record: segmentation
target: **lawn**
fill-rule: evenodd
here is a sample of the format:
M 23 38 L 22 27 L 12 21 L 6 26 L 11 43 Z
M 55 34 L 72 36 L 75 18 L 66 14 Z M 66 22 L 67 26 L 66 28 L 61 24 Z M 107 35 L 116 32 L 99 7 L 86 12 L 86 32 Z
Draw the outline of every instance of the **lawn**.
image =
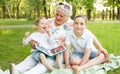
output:
M 24 35 L 25 32 L 28 31 L 32 32 L 35 30 L 32 28 L 19 28 L 15 29 L 0 29 L 0 68 L 2 68 L 4 70 L 8 68 L 9 68 L 9 64 L 12 63 L 18 64 L 21 61 L 27 56 L 30 54 L 31 54 L 29 45 L 25 46 L 22 43 L 22 39 Z M 120 44 L 119 46 L 120 38 L 119 40 L 120 36 L 120 21 L 89 21 L 89 24 L 88 29 L 92 31 L 96 36 L 102 44 L 104 47 L 105 48 L 108 50 L 109 54 L 112 53 L 117 56 L 120 55 Z M 120 68 L 118 69 L 113 71 L 109 71 L 108 74 L 120 74 Z
M 7 26 L 16 25 L 22 25 L 20 24 L 25 25 L 29 25 L 34 24 L 34 20 L 21 19 L 17 20 L 18 19 L 0 19 L 0 25 L 9 25 Z

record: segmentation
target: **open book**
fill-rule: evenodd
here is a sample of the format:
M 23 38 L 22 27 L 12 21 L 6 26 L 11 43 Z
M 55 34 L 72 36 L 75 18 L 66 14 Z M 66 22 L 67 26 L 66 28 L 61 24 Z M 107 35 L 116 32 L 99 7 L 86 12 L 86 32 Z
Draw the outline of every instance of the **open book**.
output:
M 67 49 L 62 45 L 61 45 L 51 49 L 47 49 L 44 47 L 40 46 L 36 44 L 35 45 L 35 49 L 39 50 L 45 54 L 49 56 L 53 56 L 60 53 L 65 51 Z

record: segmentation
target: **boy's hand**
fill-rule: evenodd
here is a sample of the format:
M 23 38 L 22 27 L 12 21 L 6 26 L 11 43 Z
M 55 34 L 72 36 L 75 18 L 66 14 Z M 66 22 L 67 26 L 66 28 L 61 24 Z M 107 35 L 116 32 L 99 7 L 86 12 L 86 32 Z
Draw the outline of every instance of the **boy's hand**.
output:
M 106 49 L 103 48 L 98 50 L 98 54 L 99 56 L 102 52 L 103 53 L 106 59 L 106 62 L 109 63 L 110 63 L 110 61 L 108 53 Z
M 30 34 L 30 32 L 25 32 L 25 38 L 27 38 Z
M 48 27 L 46 27 L 45 30 L 49 36 L 51 36 L 50 32 L 50 28 Z

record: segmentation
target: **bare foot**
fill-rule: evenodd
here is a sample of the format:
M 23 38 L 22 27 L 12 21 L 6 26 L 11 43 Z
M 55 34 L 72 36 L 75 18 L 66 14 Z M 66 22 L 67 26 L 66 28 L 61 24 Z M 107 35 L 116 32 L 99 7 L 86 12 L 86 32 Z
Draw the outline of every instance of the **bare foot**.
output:
M 52 71 L 51 72 L 55 70 L 56 69 L 52 68 L 48 70 Z
M 79 70 L 79 67 L 75 65 L 76 66 L 72 66 L 73 71 L 74 69 L 75 74 L 78 74 Z

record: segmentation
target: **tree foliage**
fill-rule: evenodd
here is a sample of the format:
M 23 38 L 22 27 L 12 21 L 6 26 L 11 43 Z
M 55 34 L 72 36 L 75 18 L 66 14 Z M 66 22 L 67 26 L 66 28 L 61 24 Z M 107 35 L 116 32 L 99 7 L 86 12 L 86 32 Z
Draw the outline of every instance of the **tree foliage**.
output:
M 97 3 L 95 2 L 100 0 L 0 0 L 0 18 L 7 18 L 11 16 L 13 18 L 19 19 L 20 18 L 35 19 L 37 17 L 41 16 L 45 16 L 46 18 L 51 17 L 55 16 L 54 15 L 55 7 L 58 2 L 66 1 L 67 2 L 71 4 L 73 8 L 73 13 L 72 18 L 76 15 L 81 13 L 82 14 L 87 15 L 88 19 L 90 19 L 94 17 L 90 15 L 93 14 L 94 9 L 95 11 L 94 4 L 95 3 Z M 120 0 L 101 0 L 103 5 L 106 7 L 110 7 L 110 11 L 111 10 L 109 13 L 111 14 L 111 12 L 114 17 L 113 18 L 117 17 L 116 16 L 116 14 L 119 19 L 120 17 L 119 18 L 120 14 Z M 117 13 L 116 13 L 115 9 L 117 8 Z M 103 12 L 107 13 L 109 12 L 105 11 Z M 99 12 L 102 14 L 104 13 Z M 99 15 L 101 14 L 96 14 Z

